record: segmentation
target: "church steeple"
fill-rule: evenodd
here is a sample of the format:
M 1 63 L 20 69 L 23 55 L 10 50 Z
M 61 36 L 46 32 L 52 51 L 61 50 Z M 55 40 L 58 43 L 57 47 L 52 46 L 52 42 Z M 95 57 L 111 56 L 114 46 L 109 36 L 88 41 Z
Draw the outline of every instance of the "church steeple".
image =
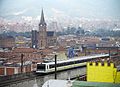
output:
M 46 24 L 44 17 L 44 13 L 42 8 L 41 15 L 41 17 L 39 25 L 40 27 L 42 25 L 43 26 L 47 25 Z
M 44 13 L 42 8 L 41 15 L 41 17 L 39 25 L 38 39 L 38 48 L 41 49 L 45 48 L 47 45 L 47 33 L 46 29 L 47 29 L 44 17 Z

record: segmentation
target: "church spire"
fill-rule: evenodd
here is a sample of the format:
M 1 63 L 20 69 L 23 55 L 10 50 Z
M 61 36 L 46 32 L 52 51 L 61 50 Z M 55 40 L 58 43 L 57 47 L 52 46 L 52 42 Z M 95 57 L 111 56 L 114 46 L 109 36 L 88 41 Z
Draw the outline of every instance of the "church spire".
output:
M 44 17 L 44 13 L 42 8 L 41 14 L 40 25 L 46 25 Z

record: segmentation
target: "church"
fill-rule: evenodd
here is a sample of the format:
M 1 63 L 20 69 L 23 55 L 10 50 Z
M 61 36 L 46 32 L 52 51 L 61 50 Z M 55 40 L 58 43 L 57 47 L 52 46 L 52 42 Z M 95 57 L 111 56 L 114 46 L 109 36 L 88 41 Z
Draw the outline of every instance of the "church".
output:
M 47 31 L 47 25 L 45 21 L 43 9 L 42 9 L 41 13 L 41 17 L 40 22 L 38 26 L 39 26 L 39 30 L 38 31 L 36 30 L 32 30 L 32 47 L 34 48 L 43 49 L 47 48 L 51 46 L 55 46 L 56 44 L 57 39 L 56 35 L 54 31 Z

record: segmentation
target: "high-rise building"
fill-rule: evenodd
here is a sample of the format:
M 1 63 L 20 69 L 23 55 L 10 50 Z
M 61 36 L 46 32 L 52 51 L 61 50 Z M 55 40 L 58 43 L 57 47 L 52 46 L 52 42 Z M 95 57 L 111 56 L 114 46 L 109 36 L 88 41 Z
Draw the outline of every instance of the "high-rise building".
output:
M 38 42 L 37 37 L 38 33 L 37 30 L 32 30 L 32 48 L 37 48 L 37 44 Z

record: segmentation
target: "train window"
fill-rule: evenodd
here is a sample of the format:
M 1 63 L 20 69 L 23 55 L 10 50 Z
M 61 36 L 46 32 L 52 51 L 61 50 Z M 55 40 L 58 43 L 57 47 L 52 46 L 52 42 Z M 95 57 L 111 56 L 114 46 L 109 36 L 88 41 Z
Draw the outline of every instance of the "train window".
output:
M 63 66 L 67 65 L 67 63 L 62 63 L 59 65 Z
M 49 66 L 47 64 L 47 69 L 49 69 Z
M 70 63 L 69 62 L 65 62 L 64 65 L 70 65 Z
M 77 60 L 79 61 L 75 61 L 75 64 L 83 62 L 86 62 L 86 60 Z
M 61 65 L 59 64 L 58 63 L 56 67 L 59 67 Z
M 71 65 L 73 63 L 71 62 L 67 62 L 66 65 Z
M 40 70 L 45 70 L 45 64 L 37 64 L 37 69 Z
M 59 67 L 63 65 L 64 64 L 61 63 L 57 64 L 57 67 Z
M 57 67 L 64 66 L 66 65 L 66 63 L 61 63 L 57 65 L 59 66 Z
M 70 65 L 74 63 L 71 62 L 69 62 L 65 65 Z
M 79 61 L 75 61 L 75 64 L 79 63 Z
M 70 65 L 75 63 L 73 62 L 69 62 Z
M 54 68 L 55 67 L 53 63 L 52 65 L 48 66 L 51 68 Z
M 86 62 L 89 61 L 94 60 L 92 59 L 87 59 Z
M 69 65 L 73 63 L 74 62 L 63 62 L 65 63 L 61 63 L 57 64 L 57 68 L 58 67 Z

